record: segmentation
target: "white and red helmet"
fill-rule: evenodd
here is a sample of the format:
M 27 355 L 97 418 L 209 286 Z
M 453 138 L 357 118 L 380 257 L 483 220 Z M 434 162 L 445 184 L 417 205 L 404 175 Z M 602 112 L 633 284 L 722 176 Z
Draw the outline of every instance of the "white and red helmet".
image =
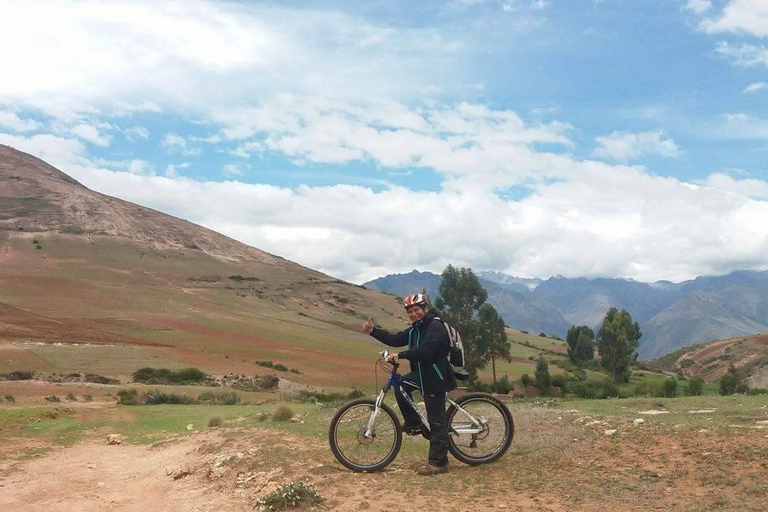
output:
M 426 296 L 420 293 L 414 293 L 416 294 L 411 294 L 406 297 L 403 304 L 406 309 L 410 307 L 415 305 L 419 306 L 424 310 L 428 305 L 427 301 Z

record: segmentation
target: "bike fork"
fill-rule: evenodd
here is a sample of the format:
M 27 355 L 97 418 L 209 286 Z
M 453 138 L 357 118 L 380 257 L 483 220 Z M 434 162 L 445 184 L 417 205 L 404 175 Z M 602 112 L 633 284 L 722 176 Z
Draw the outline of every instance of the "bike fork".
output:
M 382 389 L 379 394 L 376 400 L 374 409 L 369 418 L 367 426 L 364 435 L 366 438 L 370 438 L 372 435 L 373 426 L 376 418 L 378 415 L 384 398 L 386 393 L 384 389 Z

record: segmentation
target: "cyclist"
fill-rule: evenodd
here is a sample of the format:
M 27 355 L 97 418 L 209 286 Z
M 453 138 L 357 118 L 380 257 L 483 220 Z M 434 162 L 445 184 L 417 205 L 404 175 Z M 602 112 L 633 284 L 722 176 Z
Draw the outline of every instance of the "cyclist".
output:
M 447 331 L 440 320 L 435 320 L 436 312 L 430 308 L 424 294 L 417 293 L 408 295 L 404 301 L 404 306 L 413 326 L 403 331 L 393 334 L 374 326 L 371 318 L 363 324 L 362 330 L 383 343 L 395 347 L 409 346 L 407 350 L 389 356 L 387 361 L 392 362 L 397 358 L 408 359 L 411 371 L 404 376 L 403 386 L 410 397 L 413 389 L 419 389 L 424 398 L 430 430 L 430 444 L 428 464 L 417 469 L 419 475 L 431 475 L 448 472 L 448 429 L 446 411 L 446 392 L 456 388 L 455 378 L 448 360 L 450 346 Z M 423 427 L 420 418 L 412 409 L 400 392 L 399 388 L 395 388 L 396 399 L 404 418 L 403 432 L 412 435 L 419 435 Z

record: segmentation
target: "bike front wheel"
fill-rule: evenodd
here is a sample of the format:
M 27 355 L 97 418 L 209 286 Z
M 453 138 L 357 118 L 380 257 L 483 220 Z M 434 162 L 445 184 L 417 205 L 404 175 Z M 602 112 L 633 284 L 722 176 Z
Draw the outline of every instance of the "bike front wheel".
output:
M 381 470 L 394 461 L 400 450 L 402 441 L 401 427 L 396 415 L 388 405 L 382 404 L 376 417 L 370 435 L 365 436 L 369 421 L 375 409 L 376 400 L 363 398 L 349 402 L 338 410 L 331 421 L 329 428 L 329 442 L 334 456 L 346 467 L 357 472 L 373 472 Z
M 453 456 L 462 462 L 471 465 L 476 465 L 495 461 L 505 453 L 511 444 L 514 434 L 514 424 L 512 416 L 505 404 L 491 395 L 483 393 L 472 393 L 460 397 L 456 402 L 459 408 L 452 405 L 448 410 L 449 440 L 449 449 Z

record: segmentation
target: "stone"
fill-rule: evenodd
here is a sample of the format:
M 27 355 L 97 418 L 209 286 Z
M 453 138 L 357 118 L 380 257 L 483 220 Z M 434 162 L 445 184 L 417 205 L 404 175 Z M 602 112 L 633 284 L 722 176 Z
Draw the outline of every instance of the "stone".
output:
M 638 419 L 634 419 L 633 422 L 635 425 L 639 425 L 644 423 L 646 421 L 642 418 L 636 418 Z
M 118 445 L 122 444 L 122 436 L 119 434 L 109 434 L 107 437 L 107 441 L 109 445 Z
M 605 430 L 604 434 L 610 436 L 617 433 L 617 430 L 613 429 L 609 430 Z
M 194 428 L 193 424 L 189 424 L 186 426 L 186 430 L 188 431 L 192 431 Z

